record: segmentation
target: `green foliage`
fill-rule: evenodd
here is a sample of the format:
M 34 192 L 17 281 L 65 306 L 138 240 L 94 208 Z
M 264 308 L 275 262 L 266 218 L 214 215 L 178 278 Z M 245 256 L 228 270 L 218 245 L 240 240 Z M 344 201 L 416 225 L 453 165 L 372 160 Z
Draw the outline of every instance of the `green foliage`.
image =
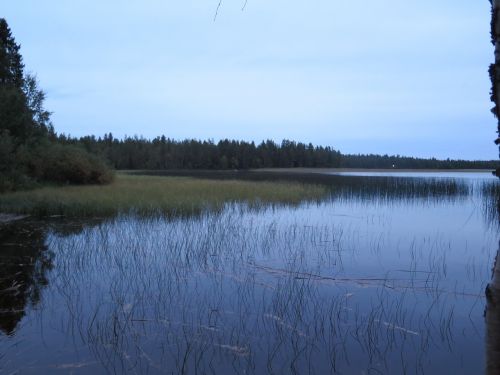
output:
M 30 173 L 37 181 L 45 181 L 63 184 L 101 184 L 110 183 L 113 179 L 113 173 L 105 164 L 102 160 L 95 156 L 78 147 L 55 144 L 50 144 L 37 147 L 32 153 L 27 162 Z
M 13 174 L 15 169 L 11 166 L 15 164 L 14 144 L 13 139 L 6 130 L 2 130 L 4 131 L 0 131 L 0 191 L 11 190 L 13 187 L 13 182 L 14 178 Z
M 36 76 L 32 74 L 26 74 L 23 87 L 23 91 L 25 95 L 31 121 L 32 121 L 34 129 L 38 132 L 38 136 L 54 135 L 54 131 L 50 119 L 51 113 L 44 108 L 44 103 L 46 96 L 45 92 L 40 89 L 38 83 Z
M 34 128 L 30 114 L 26 104 L 24 93 L 18 88 L 0 85 L 0 129 L 7 131 L 15 140 L 15 142 L 19 144 L 30 138 L 34 135 Z

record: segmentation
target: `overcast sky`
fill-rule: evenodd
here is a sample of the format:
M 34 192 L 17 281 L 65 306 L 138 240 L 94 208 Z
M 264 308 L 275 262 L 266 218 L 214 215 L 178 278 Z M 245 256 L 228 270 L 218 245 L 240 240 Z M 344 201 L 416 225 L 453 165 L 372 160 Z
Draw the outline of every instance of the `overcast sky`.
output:
M 54 112 L 53 119 L 56 130 L 76 136 L 112 132 L 114 136 L 135 135 L 150 137 L 163 134 L 172 138 L 222 139 L 227 138 L 259 141 L 270 138 L 278 141 L 284 138 L 331 146 L 346 153 L 384 153 L 426 157 L 492 159 L 498 158 L 498 150 L 492 141 L 495 137 L 495 120 L 490 112 L 488 66 L 494 57 L 489 34 L 490 7 L 487 0 L 421 0 L 417 1 L 385 0 L 363 2 L 348 0 L 247 0 L 232 0 L 223 1 L 214 22 L 218 0 L 14 0 L 2 0 L 0 17 L 6 18 L 21 49 L 28 70 L 36 73 L 48 96 L 47 107 Z

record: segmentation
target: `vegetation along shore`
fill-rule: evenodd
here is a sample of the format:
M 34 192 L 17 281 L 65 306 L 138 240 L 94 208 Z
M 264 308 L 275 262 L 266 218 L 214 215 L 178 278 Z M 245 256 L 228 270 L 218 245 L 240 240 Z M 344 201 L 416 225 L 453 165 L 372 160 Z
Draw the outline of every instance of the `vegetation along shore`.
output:
M 294 204 L 302 201 L 319 199 L 325 195 L 326 189 L 318 185 L 285 182 L 224 180 L 214 180 L 185 177 L 161 176 L 133 176 L 118 174 L 112 183 L 105 185 L 75 186 L 48 186 L 30 190 L 0 194 L 0 212 L 41 216 L 61 215 L 73 217 L 89 217 L 131 213 L 144 214 L 174 214 L 199 212 L 206 208 L 217 209 L 230 202 L 239 202 L 255 205 L 266 203 Z

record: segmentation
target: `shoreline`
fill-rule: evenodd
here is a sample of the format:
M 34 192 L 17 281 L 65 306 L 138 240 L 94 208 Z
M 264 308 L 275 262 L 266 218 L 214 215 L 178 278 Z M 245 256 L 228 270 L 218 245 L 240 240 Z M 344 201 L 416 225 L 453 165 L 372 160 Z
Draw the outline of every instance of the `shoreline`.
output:
M 305 173 L 340 173 L 363 172 L 397 173 L 473 173 L 491 173 L 495 171 L 488 169 L 401 169 L 363 168 L 263 168 L 259 169 L 250 169 L 251 172 L 272 172 Z

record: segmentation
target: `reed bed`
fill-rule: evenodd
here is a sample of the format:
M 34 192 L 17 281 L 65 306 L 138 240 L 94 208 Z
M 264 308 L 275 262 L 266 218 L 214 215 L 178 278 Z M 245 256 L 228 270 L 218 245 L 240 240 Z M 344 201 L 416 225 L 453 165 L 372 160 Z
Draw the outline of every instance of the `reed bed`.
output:
M 114 183 L 104 186 L 79 186 L 45 187 L 34 190 L 10 193 L 0 195 L 0 212 L 44 216 L 60 215 L 74 217 L 84 217 L 107 216 L 123 213 L 152 214 L 159 213 L 166 214 L 199 212 L 208 208 L 212 209 L 221 208 L 225 204 L 231 202 L 247 203 L 251 206 L 270 203 L 285 204 L 298 204 L 303 201 L 319 200 L 327 194 L 326 188 L 318 185 L 295 182 L 248 181 L 230 180 L 212 180 L 187 177 L 137 176 L 118 175 Z

